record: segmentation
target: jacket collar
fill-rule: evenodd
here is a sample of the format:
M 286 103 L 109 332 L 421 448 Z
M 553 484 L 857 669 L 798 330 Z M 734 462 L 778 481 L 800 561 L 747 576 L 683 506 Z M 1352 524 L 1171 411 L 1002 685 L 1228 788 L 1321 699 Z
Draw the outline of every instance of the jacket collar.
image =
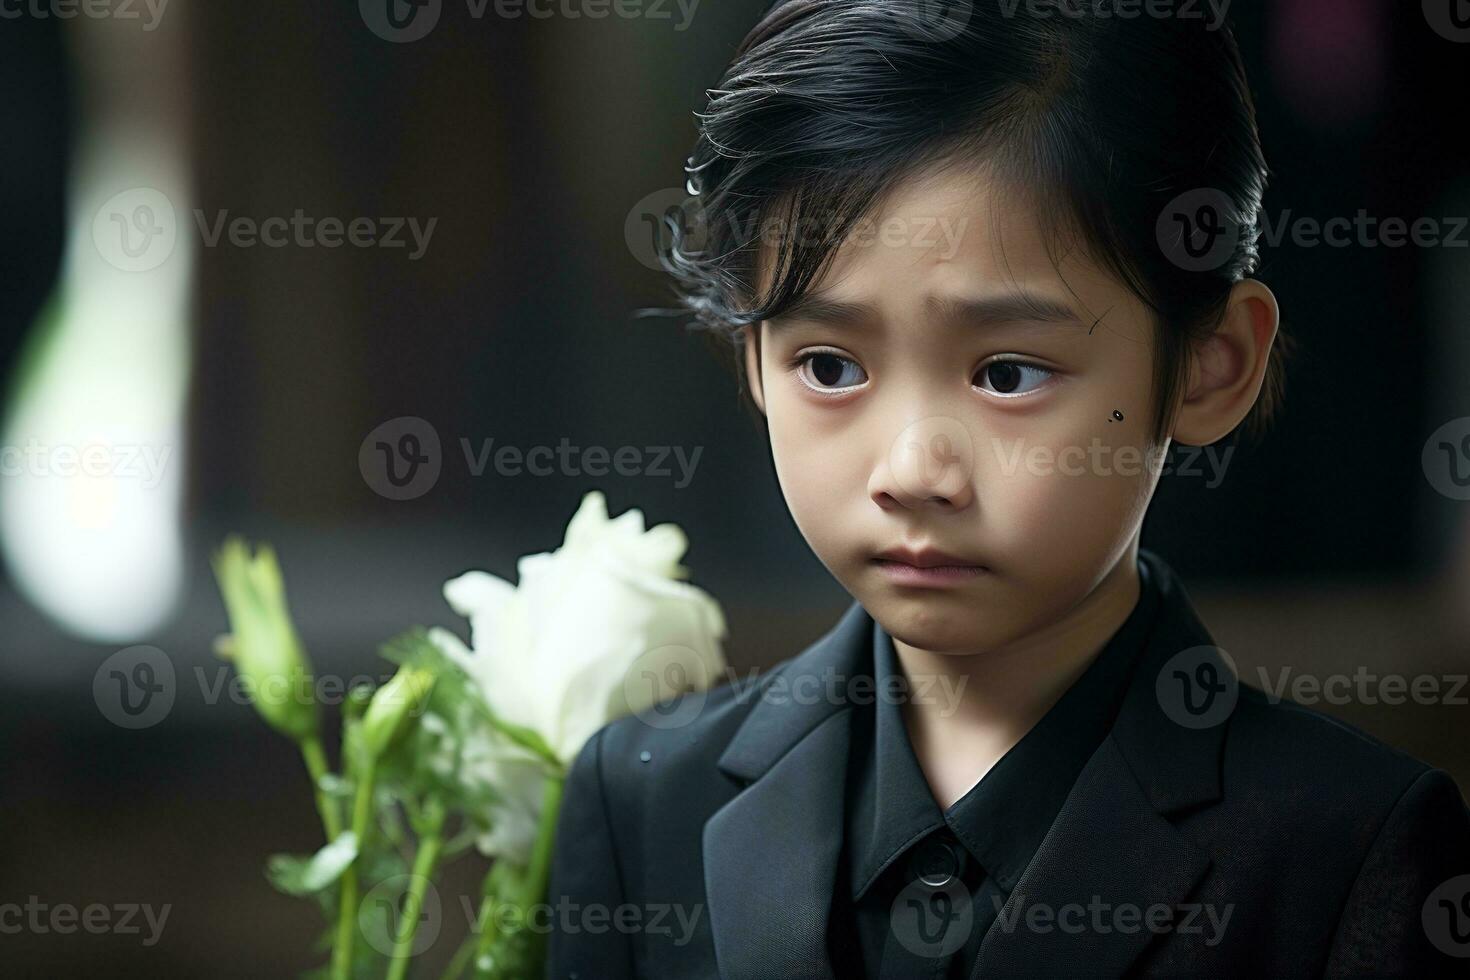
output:
M 1086 763 L 1112 727 L 1140 653 L 1153 631 L 1162 599 L 1154 572 L 1140 562 L 1140 596 L 1132 612 L 1069 688 L 987 773 L 948 808 L 941 807 L 932 795 L 904 724 L 902 704 L 895 698 L 876 699 L 874 711 L 855 714 L 856 729 L 871 738 L 868 763 L 850 770 L 849 778 L 859 781 L 849 791 L 850 897 L 856 902 L 884 869 L 934 829 L 948 826 L 989 877 L 1009 893 L 1036 852 Z M 904 680 L 892 638 L 876 623 L 872 632 L 872 662 L 878 691 Z
M 718 767 L 727 774 L 746 783 L 759 778 L 796 744 L 831 716 L 850 707 L 846 685 L 864 672 L 867 639 L 875 622 L 861 605 L 855 601 L 828 632 L 799 654 L 765 675 L 755 689 L 756 703 L 718 760 Z
M 1051 908 L 1091 898 L 1143 907 L 1178 902 L 1206 870 L 1210 858 L 1174 828 L 1167 816 L 1219 799 L 1224 723 L 1192 728 L 1180 723 L 1172 700 L 1173 660 L 1183 652 L 1222 667 L 1209 635 L 1172 570 L 1158 556 L 1141 548 L 1139 556 L 1161 591 L 1160 609 L 1109 736 L 1092 755 L 1047 836 L 982 943 L 975 970 L 1004 975 L 1064 972 L 1068 962 L 1086 961 L 1108 972 L 1122 972 L 1150 938 L 1148 931 L 1034 932 L 1015 925 L 1031 904 Z M 865 669 L 872 618 L 855 602 L 830 631 L 797 656 L 766 675 L 754 694 L 759 699 L 718 760 L 719 770 L 747 785 L 707 821 L 702 832 L 706 889 L 721 978 L 831 978 L 825 939 L 841 847 L 852 700 L 847 686 Z

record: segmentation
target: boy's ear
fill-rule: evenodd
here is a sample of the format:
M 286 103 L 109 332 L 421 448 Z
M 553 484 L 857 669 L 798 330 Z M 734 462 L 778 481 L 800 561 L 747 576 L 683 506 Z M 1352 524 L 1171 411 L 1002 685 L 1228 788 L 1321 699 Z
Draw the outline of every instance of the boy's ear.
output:
M 1205 447 L 1225 437 L 1243 421 L 1254 405 L 1262 387 L 1279 322 L 1279 306 L 1272 291 L 1258 280 L 1246 279 L 1233 288 L 1219 328 L 1193 351 L 1189 378 L 1171 436 L 1181 444 Z
M 746 382 L 749 388 L 751 396 L 761 414 L 765 414 L 763 382 L 761 371 L 760 346 L 760 324 L 741 327 L 743 354 L 744 352 Z

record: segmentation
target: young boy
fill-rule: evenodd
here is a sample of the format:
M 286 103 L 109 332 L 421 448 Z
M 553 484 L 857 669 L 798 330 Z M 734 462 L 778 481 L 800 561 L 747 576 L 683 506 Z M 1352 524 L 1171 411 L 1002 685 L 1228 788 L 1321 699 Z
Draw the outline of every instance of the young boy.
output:
M 1266 171 L 1247 85 L 1231 33 L 1185 17 L 1106 18 L 1092 5 L 1046 0 L 916 4 L 897 0 L 792 0 L 776 3 L 746 40 L 712 97 L 689 168 L 702 219 L 698 243 L 685 235 L 669 259 L 688 307 L 738 354 L 736 365 L 767 426 L 780 487 L 803 537 L 856 601 L 829 634 L 749 687 L 716 687 L 690 725 L 669 729 L 626 717 L 593 736 L 569 774 L 550 891 L 555 916 L 551 977 L 616 978 L 1412 976 L 1462 971 L 1470 954 L 1470 814 L 1451 778 L 1356 731 L 1239 683 L 1165 562 L 1139 547 L 1140 528 L 1170 441 L 1206 446 L 1269 414 L 1281 373 L 1277 300 L 1252 274 Z

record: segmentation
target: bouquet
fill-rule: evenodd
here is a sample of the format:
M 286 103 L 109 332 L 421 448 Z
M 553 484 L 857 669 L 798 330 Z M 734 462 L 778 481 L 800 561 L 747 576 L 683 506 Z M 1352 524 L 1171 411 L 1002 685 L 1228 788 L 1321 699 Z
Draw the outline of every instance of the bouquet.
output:
M 310 663 L 288 612 L 282 574 L 273 551 L 231 536 L 213 558 L 230 628 L 216 649 L 233 663 L 265 723 L 297 744 L 311 780 L 325 843 L 315 854 L 272 856 L 266 874 L 277 890 L 315 903 L 325 918 L 320 978 L 406 977 L 415 957 L 433 944 L 438 928 L 424 925 L 444 867 L 475 849 L 491 860 L 469 933 L 442 976 L 526 980 L 544 975 L 548 926 L 536 918 L 546 894 L 564 775 L 589 736 L 616 716 L 643 712 L 706 686 L 723 670 L 724 612 L 710 595 L 685 581 L 686 536 L 675 524 L 646 529 L 638 509 L 609 520 L 603 494 L 586 493 L 557 551 L 521 557 L 516 585 L 479 570 L 449 580 L 442 591 L 451 609 L 469 620 L 469 645 L 448 629 L 415 627 L 387 641 L 380 653 L 398 667 L 386 684 L 353 687 L 342 702 L 339 762 L 333 769 L 324 743 L 322 709 L 314 697 Z

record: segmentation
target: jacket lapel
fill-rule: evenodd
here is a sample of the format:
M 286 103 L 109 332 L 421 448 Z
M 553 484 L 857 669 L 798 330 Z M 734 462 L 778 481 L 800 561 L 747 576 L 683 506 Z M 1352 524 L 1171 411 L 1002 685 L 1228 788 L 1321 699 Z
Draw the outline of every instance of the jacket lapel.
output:
M 826 948 L 828 917 L 841 848 L 851 711 L 841 698 L 823 696 L 832 677 L 844 684 L 862 666 L 873 621 L 854 603 L 834 628 L 786 666 L 767 675 L 757 689 L 759 700 L 719 759 L 720 769 L 746 786 L 705 823 L 702 840 L 706 895 L 720 978 L 728 980 L 832 980 Z
M 972 978 L 991 976 L 1067 976 L 1084 966 L 1089 976 L 1120 977 L 1153 937 L 1143 918 L 1151 908 L 1170 909 L 1183 900 L 1208 867 L 1209 856 L 1180 833 L 1151 806 L 1136 784 L 1113 740 L 1105 740 L 1091 759 L 1035 858 L 1019 881 L 983 940 Z M 1114 920 L 1115 909 L 1139 909 L 1128 920 Z
M 1138 663 L 1113 730 L 1090 758 L 1046 838 L 984 938 L 972 976 L 1062 976 L 1084 966 L 1091 976 L 1121 976 L 1154 937 L 1142 918 L 1152 906 L 1172 907 L 1184 900 L 1210 867 L 1209 853 L 1179 832 L 1168 816 L 1220 798 L 1220 754 L 1225 724 L 1195 730 L 1172 723 L 1159 703 L 1155 682 L 1163 666 L 1176 652 L 1213 642 L 1168 566 L 1148 551 L 1139 552 L 1163 594 L 1156 624 Z M 860 671 L 869 673 L 872 618 L 855 602 L 832 630 L 801 654 L 766 676 L 754 691 L 759 699 L 719 759 L 719 768 L 744 787 L 705 823 L 702 840 L 706 896 L 721 980 L 833 980 L 825 937 L 843 836 L 851 708 L 839 698 L 821 697 L 832 677 L 843 683 Z M 1113 911 L 1136 906 L 1140 917 L 1113 922 Z M 1092 909 L 1102 905 L 1103 928 L 1094 927 Z
M 984 938 L 972 976 L 1068 976 L 1083 965 L 1091 976 L 1121 977 L 1159 931 L 1161 923 L 1149 928 L 1149 909 L 1160 917 L 1186 899 L 1211 865 L 1209 853 L 1181 833 L 1168 816 L 1220 798 L 1220 759 L 1225 723 L 1193 730 L 1172 722 L 1159 701 L 1157 681 L 1168 660 L 1184 650 L 1213 643 L 1172 571 L 1156 555 L 1140 552 L 1163 593 L 1156 624 L 1140 657 L 1114 727 L 1084 768 L 1048 834 Z

